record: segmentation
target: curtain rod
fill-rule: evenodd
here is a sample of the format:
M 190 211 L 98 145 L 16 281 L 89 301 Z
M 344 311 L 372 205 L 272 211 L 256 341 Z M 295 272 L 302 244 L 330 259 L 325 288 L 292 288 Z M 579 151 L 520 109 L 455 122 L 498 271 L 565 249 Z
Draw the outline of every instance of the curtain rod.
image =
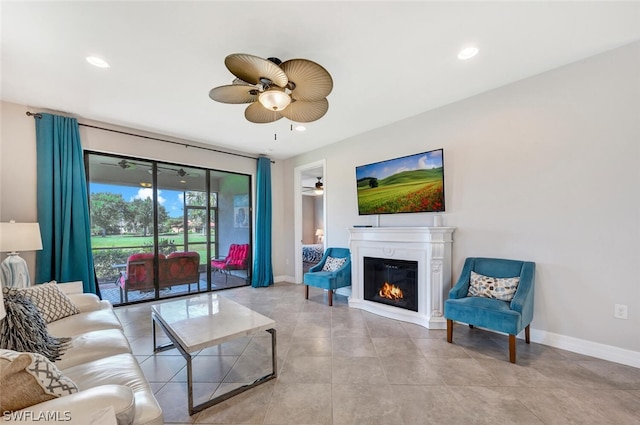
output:
M 153 137 L 147 136 L 116 130 L 106 128 L 82 123 L 78 123 L 79 126 L 82 126 L 121 134 L 131 136 L 157 141 L 184 146 L 186 148 L 193 148 L 205 150 L 214 152 L 257 160 L 258 158 L 246 155 L 224 151 L 212 148 L 208 148 L 181 142 L 172 141 Z M 39 113 L 32 113 L 28 111 L 26 113 L 27 116 L 32 116 L 35 118 L 42 118 L 42 115 Z M 275 163 L 272 159 L 270 162 Z

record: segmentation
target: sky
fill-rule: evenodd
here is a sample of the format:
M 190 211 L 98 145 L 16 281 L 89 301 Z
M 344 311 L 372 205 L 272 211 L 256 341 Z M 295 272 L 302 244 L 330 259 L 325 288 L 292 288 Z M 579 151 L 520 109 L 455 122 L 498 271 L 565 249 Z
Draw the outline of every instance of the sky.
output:
M 423 153 L 421 153 L 371 164 L 360 166 L 356 168 L 356 180 L 367 177 L 374 177 L 379 179 L 383 179 L 399 172 L 442 167 L 443 163 L 442 150 L 436 150 Z
M 110 193 L 121 194 L 124 200 L 128 202 L 138 199 L 153 198 L 153 188 L 148 188 L 103 184 L 90 182 L 90 193 L 101 193 L 106 192 Z M 158 202 L 165 207 L 170 217 L 183 217 L 183 192 L 166 190 L 158 190 Z

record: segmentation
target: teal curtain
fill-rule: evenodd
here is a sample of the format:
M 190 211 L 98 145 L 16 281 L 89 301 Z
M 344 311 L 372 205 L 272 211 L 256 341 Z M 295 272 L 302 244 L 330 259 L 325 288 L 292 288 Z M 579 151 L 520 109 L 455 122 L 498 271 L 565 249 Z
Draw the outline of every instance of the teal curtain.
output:
M 256 239 L 255 243 L 252 282 L 252 287 L 265 287 L 273 284 L 272 256 L 271 255 L 272 231 L 272 205 L 271 182 L 271 162 L 269 158 L 265 157 L 260 157 L 257 162 L 256 199 L 256 227 L 255 231 Z
M 36 259 L 36 282 L 41 283 L 53 280 L 61 282 L 76 281 L 83 281 L 84 292 L 97 293 L 90 237 L 90 221 L 83 152 L 80 139 L 77 119 L 42 113 L 42 118 L 36 118 L 37 176 L 37 209 L 42 238 L 43 250 L 38 251 Z

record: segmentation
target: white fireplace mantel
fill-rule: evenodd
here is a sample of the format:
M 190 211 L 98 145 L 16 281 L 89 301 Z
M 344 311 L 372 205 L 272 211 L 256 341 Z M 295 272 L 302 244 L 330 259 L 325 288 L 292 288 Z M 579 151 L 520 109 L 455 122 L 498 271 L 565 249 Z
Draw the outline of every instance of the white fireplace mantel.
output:
M 446 322 L 443 316 L 444 301 L 451 286 L 451 249 L 454 227 L 362 227 L 364 228 L 349 228 L 352 265 L 352 288 L 348 306 L 365 310 L 375 314 L 420 325 L 430 329 L 446 329 Z M 416 312 L 364 299 L 364 257 L 370 257 L 414 261 L 418 262 L 418 311 Z

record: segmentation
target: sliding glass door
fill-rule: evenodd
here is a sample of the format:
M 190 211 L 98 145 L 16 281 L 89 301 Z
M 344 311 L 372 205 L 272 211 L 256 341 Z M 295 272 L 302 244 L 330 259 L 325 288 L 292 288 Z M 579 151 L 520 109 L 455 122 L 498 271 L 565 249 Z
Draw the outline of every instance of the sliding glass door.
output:
M 251 213 L 250 204 L 251 176 L 175 164 L 87 152 L 85 158 L 87 167 L 92 225 L 92 246 L 98 281 L 103 297 L 116 304 L 158 299 L 248 284 L 250 276 Z M 245 252 L 244 262 L 235 258 L 227 264 L 232 245 L 241 245 Z

